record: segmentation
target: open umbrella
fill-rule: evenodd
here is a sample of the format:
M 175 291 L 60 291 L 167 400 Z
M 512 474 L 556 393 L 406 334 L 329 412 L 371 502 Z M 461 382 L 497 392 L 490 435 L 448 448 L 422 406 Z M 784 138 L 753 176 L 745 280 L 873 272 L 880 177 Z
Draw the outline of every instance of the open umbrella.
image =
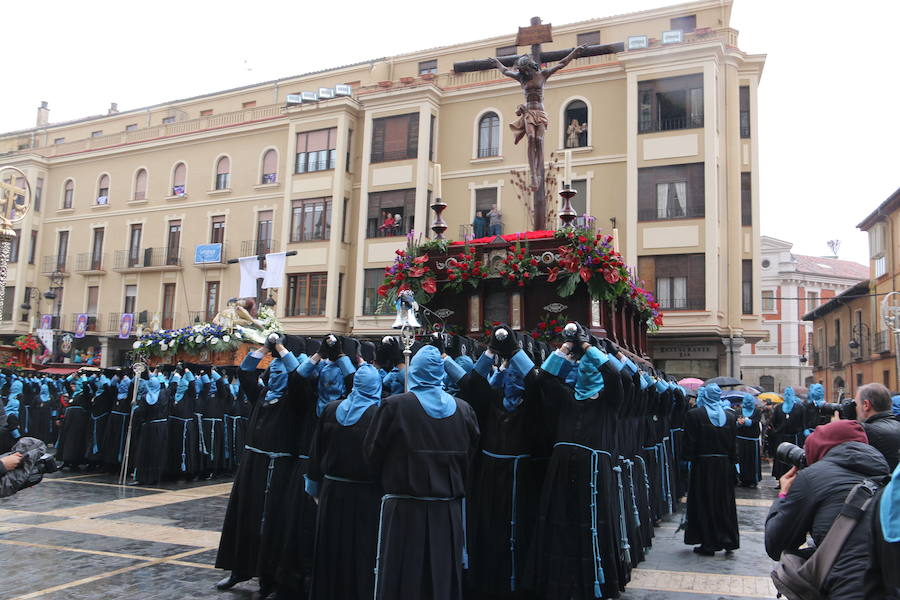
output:
M 736 390 L 738 391 L 750 394 L 754 396 L 758 396 L 763 391 L 755 387 L 747 385 L 743 385 Z
M 720 387 L 733 387 L 743 385 L 742 381 L 733 377 L 725 376 L 719 376 L 705 381 L 704 385 L 716 384 Z
M 774 403 L 779 403 L 783 402 L 783 397 L 777 393 L 771 392 L 762 393 L 758 396 L 758 400 L 763 402 L 770 401 Z
M 681 380 L 676 383 L 681 386 L 687 390 L 695 390 L 703 385 L 703 381 L 697 378 L 692 377 L 688 377 Z

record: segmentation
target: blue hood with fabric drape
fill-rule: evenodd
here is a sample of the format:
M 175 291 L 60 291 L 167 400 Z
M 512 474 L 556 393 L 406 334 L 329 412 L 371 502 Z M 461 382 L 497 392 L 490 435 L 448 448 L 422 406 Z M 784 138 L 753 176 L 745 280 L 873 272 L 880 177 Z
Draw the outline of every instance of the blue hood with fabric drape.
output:
M 705 409 L 712 424 L 717 427 L 722 427 L 726 421 L 726 414 L 722 405 L 721 390 L 717 384 L 710 384 L 699 389 L 697 400 L 697 405 Z
M 436 347 L 428 345 L 421 348 L 414 356 L 410 364 L 409 373 L 410 392 L 414 394 L 427 414 L 433 418 L 445 418 L 454 414 L 457 408 L 455 398 L 445 392 L 442 388 L 443 377 L 445 372 L 444 364 L 439 351 Z
M 351 426 L 356 423 L 365 411 L 371 406 L 380 404 L 382 388 L 382 380 L 378 372 L 372 365 L 365 363 L 358 368 L 353 378 L 353 387 L 347 398 L 341 401 L 336 411 L 336 419 L 343 426 Z

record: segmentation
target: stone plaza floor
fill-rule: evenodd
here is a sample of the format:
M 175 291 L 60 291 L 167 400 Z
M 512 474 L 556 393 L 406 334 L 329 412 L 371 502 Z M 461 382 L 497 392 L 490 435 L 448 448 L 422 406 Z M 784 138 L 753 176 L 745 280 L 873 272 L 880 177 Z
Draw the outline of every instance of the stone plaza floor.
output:
M 130 600 L 152 599 L 209 598 L 237 600 L 253 598 L 257 585 L 253 582 L 244 583 L 227 592 L 216 592 L 213 584 L 224 575 L 213 566 L 231 483 L 225 480 L 189 483 L 165 483 L 151 487 L 118 486 L 113 474 L 61 472 L 46 477 L 42 483 L 0 502 L 0 600 L 39 598 L 48 600 L 126 598 Z M 659 527 L 647 560 L 634 571 L 623 600 L 733 600 L 776 597 L 768 575 L 774 563 L 766 556 L 763 545 L 763 527 L 768 508 L 777 495 L 769 478 L 756 490 L 737 488 L 741 548 L 730 556 L 701 557 L 682 543 L 683 533 L 675 534 L 681 513 L 668 517 Z

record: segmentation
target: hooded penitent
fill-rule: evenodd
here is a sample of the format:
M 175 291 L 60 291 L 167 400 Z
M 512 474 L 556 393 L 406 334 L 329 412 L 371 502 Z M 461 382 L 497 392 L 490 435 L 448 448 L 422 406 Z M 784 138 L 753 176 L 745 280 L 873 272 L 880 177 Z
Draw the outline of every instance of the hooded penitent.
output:
M 825 401 L 824 398 L 825 397 L 823 384 L 816 383 L 809 386 L 807 398 L 811 402 L 817 407 L 819 407 L 823 405 Z
M 752 416 L 756 407 L 756 402 L 751 394 L 744 394 L 742 398 L 742 414 L 745 419 L 750 419 Z
M 578 370 L 575 388 L 575 396 L 576 400 L 584 400 L 596 396 L 603 390 L 604 382 L 600 368 L 609 360 L 609 356 L 594 347 L 589 347 L 581 358 L 578 363 Z
M 122 400 L 126 398 L 128 394 L 129 388 L 131 383 L 131 379 L 127 376 L 124 376 L 117 385 L 117 400 Z
M 367 363 L 360 366 L 354 375 L 353 388 L 347 398 L 340 402 L 336 411 L 336 420 L 343 426 L 350 426 L 356 423 L 368 407 L 380 404 L 382 385 L 381 377 L 375 367 Z
M 891 409 L 894 416 L 900 415 L 900 395 L 892 396 L 892 407 Z
M 726 421 L 726 414 L 722 406 L 721 397 L 721 390 L 717 384 L 711 384 L 701 388 L 698 393 L 697 404 L 699 407 L 703 407 L 706 411 L 710 421 L 715 427 L 722 427 Z
M 159 380 L 155 377 L 150 377 L 146 384 L 145 400 L 148 405 L 155 405 L 158 400 L 161 387 Z
M 502 392 L 504 409 L 510 412 L 516 409 L 521 403 L 525 389 L 525 376 L 535 365 L 524 351 L 519 350 L 510 360 L 507 368 L 500 371 L 491 381 L 491 385 Z
M 296 370 L 299 365 L 299 363 L 292 353 L 288 352 L 282 357 L 274 358 L 271 362 L 268 369 L 267 392 L 265 398 L 265 403 L 273 403 L 283 398 L 287 391 L 289 378 L 290 373 Z
M 445 371 L 444 364 L 439 351 L 436 347 L 428 345 L 423 347 L 416 353 L 411 362 L 409 375 L 410 391 L 414 394 L 427 414 L 433 418 L 445 418 L 454 414 L 456 410 L 456 400 L 442 389 L 442 382 Z
M 786 387 L 783 394 L 784 400 L 782 405 L 782 409 L 785 414 L 789 414 L 793 411 L 794 406 L 798 399 L 792 387 Z
M 900 464 L 894 471 L 891 480 L 886 486 L 882 496 L 880 507 L 880 519 L 884 540 L 890 543 L 895 543 L 900 542 Z
M 848 442 L 855 441 L 868 444 L 868 438 L 863 428 L 857 421 L 849 420 L 840 420 L 817 427 L 806 440 L 804 446 L 807 464 L 811 465 L 824 457 L 829 450 L 838 445 Z

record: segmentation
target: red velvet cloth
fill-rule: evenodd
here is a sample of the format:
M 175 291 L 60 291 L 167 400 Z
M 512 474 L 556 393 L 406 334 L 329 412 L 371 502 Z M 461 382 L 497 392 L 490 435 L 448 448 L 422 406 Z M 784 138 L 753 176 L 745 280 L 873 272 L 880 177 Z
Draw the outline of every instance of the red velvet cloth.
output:
M 553 238 L 556 232 L 551 230 L 542 230 L 540 231 L 532 231 L 507 234 L 500 236 L 503 240 L 513 242 L 520 240 L 532 240 Z M 484 244 L 492 242 L 496 236 L 489 236 L 470 240 L 468 244 Z M 450 243 L 451 246 L 459 246 L 464 244 L 464 241 L 455 241 Z
M 862 426 L 856 420 L 841 420 L 822 425 L 817 427 L 806 440 L 804 446 L 808 466 L 823 458 L 830 449 L 845 442 L 856 441 L 868 444 L 868 438 Z

